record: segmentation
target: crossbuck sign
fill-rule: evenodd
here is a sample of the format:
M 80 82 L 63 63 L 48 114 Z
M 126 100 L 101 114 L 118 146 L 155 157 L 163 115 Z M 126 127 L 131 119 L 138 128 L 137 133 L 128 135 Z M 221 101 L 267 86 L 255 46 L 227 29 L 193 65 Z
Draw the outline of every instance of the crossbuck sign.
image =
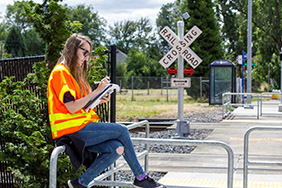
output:
M 176 59 L 180 55 L 195 69 L 202 61 L 202 59 L 198 57 L 196 53 L 192 51 L 189 47 L 194 41 L 202 32 L 197 26 L 194 26 L 183 38 L 183 40 L 179 40 L 179 39 L 176 35 L 170 28 L 166 26 L 160 32 L 160 34 L 167 42 L 173 46 L 173 48 L 158 62 L 165 68 L 166 68 L 170 66 Z

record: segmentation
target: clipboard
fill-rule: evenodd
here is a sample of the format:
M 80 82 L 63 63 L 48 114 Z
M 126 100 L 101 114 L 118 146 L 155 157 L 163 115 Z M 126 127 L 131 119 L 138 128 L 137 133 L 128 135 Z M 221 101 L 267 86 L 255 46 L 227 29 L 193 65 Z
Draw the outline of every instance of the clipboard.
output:
M 84 107 L 86 110 L 87 113 L 91 107 L 92 110 L 93 109 L 99 104 L 101 100 L 105 95 L 113 93 L 114 91 L 119 92 L 120 90 L 120 89 L 119 85 L 110 83 L 109 85 L 104 88 L 102 92 L 100 93 L 95 97 L 88 102 Z

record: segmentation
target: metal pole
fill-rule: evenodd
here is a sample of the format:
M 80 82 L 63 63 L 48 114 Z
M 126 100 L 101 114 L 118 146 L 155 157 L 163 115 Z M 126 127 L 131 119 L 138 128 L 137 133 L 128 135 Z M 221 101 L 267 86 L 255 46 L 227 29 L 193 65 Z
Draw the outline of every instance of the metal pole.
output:
M 3 59 L 3 48 L 2 45 L 3 47 L 2 43 L 3 44 L 2 40 L 0 45 L 1 51 L 1 59 Z
M 147 95 L 149 95 L 149 87 L 150 89 L 149 81 L 147 81 Z
M 248 155 L 249 145 L 248 138 L 251 131 L 250 129 L 245 133 L 244 138 L 244 154 L 243 165 L 244 163 L 243 168 L 243 188 L 247 188 L 248 184 L 248 161 L 249 163 L 248 159 Z
M 282 92 L 282 60 L 281 62 L 281 66 L 280 79 L 280 92 Z M 282 97 L 280 97 L 281 99 L 281 104 L 282 102 Z M 281 48 L 281 50 L 282 50 L 282 49 Z
M 257 95 L 257 119 L 259 119 L 259 101 L 260 97 L 261 96 Z
M 168 80 L 168 76 L 166 76 L 166 100 L 168 103 L 168 85 L 169 81 Z
M 244 87 L 245 89 L 244 82 L 244 53 L 242 50 L 242 92 L 243 94 L 245 92 Z M 244 95 L 242 95 L 242 104 L 244 104 Z
M 117 52 L 116 45 L 112 45 L 111 48 L 111 81 L 112 83 L 116 83 L 116 54 Z M 112 122 L 116 122 L 116 92 L 113 92 L 111 96 L 110 103 L 110 121 Z
M 282 60 L 280 65 L 281 65 L 280 69 L 281 67 L 280 76 L 280 90 L 282 93 Z M 281 101 L 282 103 L 282 98 Z M 281 48 L 281 50 L 282 50 L 282 49 Z
M 262 102 L 263 94 L 261 94 L 260 99 L 260 116 L 262 116 Z
M 270 84 L 270 62 L 268 65 L 268 87 Z M 269 92 L 269 89 L 268 90 Z
M 144 169 L 147 174 L 149 172 L 148 168 L 149 158 L 148 153 L 145 157 L 144 162 Z M 145 133 L 145 137 L 148 138 L 149 138 L 150 130 L 150 126 L 148 121 L 146 124 Z M 149 154 L 149 144 L 145 144 L 145 148 L 147 152 L 148 151 Z
M 134 88 L 133 80 L 133 76 L 131 76 L 132 88 L 132 96 L 131 101 L 135 100 L 134 99 L 133 94 L 133 86 Z
M 184 97 L 184 88 L 178 88 L 178 120 L 183 121 L 184 119 L 183 105 Z M 178 58 L 178 78 L 184 78 L 183 72 L 184 73 L 183 57 L 180 55 Z M 179 21 L 177 22 L 178 30 L 178 36 L 179 40 L 182 40 L 184 36 L 184 23 L 183 21 Z
M 251 93 L 252 91 L 252 76 L 251 78 L 252 66 L 251 68 L 252 64 L 252 0 L 248 0 L 248 33 L 247 50 L 247 72 L 248 70 L 247 77 L 247 93 Z M 247 96 L 247 104 L 251 104 L 251 96 Z
M 110 170 L 113 170 L 116 166 L 115 162 L 116 163 L 115 161 L 110 167 Z M 112 180 L 110 181 L 115 181 L 115 174 L 111 174 L 110 179 Z M 111 188 L 115 188 L 115 186 L 111 186 Z
M 225 117 L 224 108 L 225 110 L 224 105 L 224 101 L 225 93 L 223 93 L 222 96 L 222 119 L 226 118 Z
M 182 138 L 187 137 L 190 133 L 189 125 L 189 121 L 184 121 L 184 111 L 183 107 L 184 99 L 184 88 L 178 88 L 178 114 L 177 125 L 176 130 L 175 130 L 178 136 L 178 138 Z M 184 67 L 183 58 L 184 57 L 180 56 L 178 58 L 178 77 L 179 79 L 183 79 L 184 77 Z M 179 21 L 177 22 L 178 30 L 178 37 L 180 41 L 183 39 L 184 35 L 184 23 L 183 21 Z
M 200 98 L 201 102 L 203 102 L 202 99 L 202 77 L 200 77 Z
M 260 130 L 264 131 L 263 130 L 269 131 L 274 130 L 274 131 L 278 130 L 282 130 L 282 127 L 280 126 L 263 126 L 265 127 L 257 126 L 253 126 L 255 127 L 250 127 L 246 132 L 244 136 L 244 147 L 243 170 L 243 188 L 247 188 L 248 186 L 248 169 L 250 164 L 258 165 L 281 165 L 281 163 L 263 162 L 250 162 L 249 159 L 249 143 L 250 133 L 256 130 L 260 131 Z
M 161 95 L 163 95 L 162 91 L 163 87 L 163 77 L 161 77 Z
M 281 66 L 280 69 L 281 67 L 280 78 L 280 92 L 282 92 L 282 46 L 281 49 L 279 56 L 280 55 Z M 281 98 L 281 103 L 282 101 L 282 96 Z
M 59 146 L 55 148 L 52 152 L 50 160 L 50 164 L 49 179 L 49 188 L 56 188 L 57 186 L 56 187 L 57 181 L 57 162 L 58 156 L 59 154 L 64 152 L 66 148 L 65 146 Z
M 282 46 L 281 48 L 280 55 L 281 66 L 280 69 L 281 67 L 280 75 L 281 73 L 280 78 L 280 93 L 282 93 Z M 278 112 L 282 112 L 282 95 L 281 94 L 279 95 L 281 103 L 279 104 L 278 108 Z
M 281 69 L 280 82 L 280 92 L 282 92 L 282 60 L 281 62 Z M 281 104 L 282 102 L 282 96 L 280 94 Z

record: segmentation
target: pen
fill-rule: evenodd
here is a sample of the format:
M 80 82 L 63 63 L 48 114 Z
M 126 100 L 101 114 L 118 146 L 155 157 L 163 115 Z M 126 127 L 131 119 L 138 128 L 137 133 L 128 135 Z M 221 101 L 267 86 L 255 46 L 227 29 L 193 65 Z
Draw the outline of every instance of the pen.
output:
M 95 85 L 100 83 L 100 81 L 97 81 L 93 83 L 95 84 Z M 112 82 L 110 81 L 112 80 L 108 79 L 109 82 Z M 107 76 L 105 77 L 109 78 L 111 77 Z

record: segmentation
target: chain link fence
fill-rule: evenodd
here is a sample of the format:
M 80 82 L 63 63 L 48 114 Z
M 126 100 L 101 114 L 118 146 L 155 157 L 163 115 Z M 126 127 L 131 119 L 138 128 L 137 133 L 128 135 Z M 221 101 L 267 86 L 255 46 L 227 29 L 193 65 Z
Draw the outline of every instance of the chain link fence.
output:
M 129 77 L 117 77 L 116 79 L 116 83 L 120 86 L 121 90 L 120 94 L 123 95 L 131 95 L 132 101 L 134 98 L 134 96 L 141 95 L 158 95 L 169 96 L 177 96 L 177 88 L 171 88 L 171 83 L 170 81 L 171 77 L 140 77 L 133 76 Z M 204 102 L 208 101 L 209 95 L 209 78 L 207 77 L 190 77 L 191 79 L 191 87 L 189 88 L 185 88 L 185 95 L 187 95 L 193 98 L 193 99 L 200 100 Z

